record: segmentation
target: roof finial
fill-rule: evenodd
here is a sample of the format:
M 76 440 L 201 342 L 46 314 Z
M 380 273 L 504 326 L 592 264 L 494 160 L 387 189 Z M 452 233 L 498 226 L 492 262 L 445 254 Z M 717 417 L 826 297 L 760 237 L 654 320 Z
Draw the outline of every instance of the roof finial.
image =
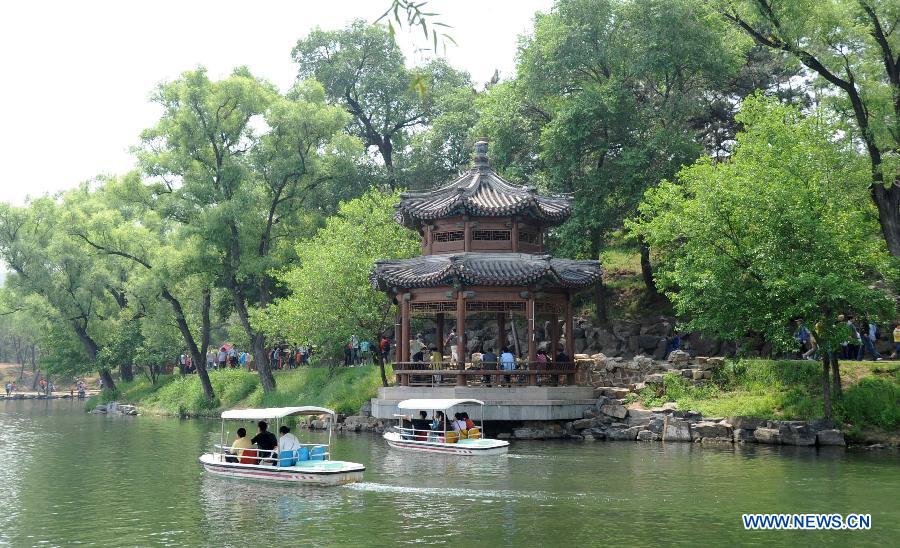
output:
M 475 143 L 474 152 L 474 159 L 473 163 L 475 168 L 486 168 L 489 166 L 488 155 L 488 143 L 485 138 L 481 138 Z

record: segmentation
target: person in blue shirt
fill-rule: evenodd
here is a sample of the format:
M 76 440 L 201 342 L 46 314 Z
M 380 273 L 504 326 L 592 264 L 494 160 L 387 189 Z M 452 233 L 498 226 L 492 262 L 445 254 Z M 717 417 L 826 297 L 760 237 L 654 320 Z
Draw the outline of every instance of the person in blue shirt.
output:
M 500 360 L 500 369 L 506 371 L 510 371 L 514 370 L 516 365 L 514 356 L 507 346 L 502 349 Z M 505 375 L 504 378 L 507 384 L 511 383 L 511 375 Z

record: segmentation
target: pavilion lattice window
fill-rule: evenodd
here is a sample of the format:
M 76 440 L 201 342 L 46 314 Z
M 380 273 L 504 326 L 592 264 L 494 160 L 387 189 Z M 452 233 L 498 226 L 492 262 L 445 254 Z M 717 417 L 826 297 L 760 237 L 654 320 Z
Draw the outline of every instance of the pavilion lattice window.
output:
M 508 230 L 498 230 L 478 229 L 473 231 L 473 240 L 488 241 L 509 241 L 511 238 L 511 232 Z
M 428 301 L 426 302 L 418 302 L 410 303 L 410 313 L 423 315 L 440 313 L 443 312 L 456 312 L 456 301 Z
M 536 312 L 540 314 L 554 314 L 560 316 L 564 315 L 565 309 L 565 305 L 561 303 L 543 302 L 536 302 Z
M 468 301 L 466 304 L 466 312 L 524 312 L 526 307 L 525 302 L 521 301 Z
M 433 242 L 444 242 L 463 241 L 465 237 L 464 231 L 451 231 L 435 232 L 433 235 Z
M 533 232 L 519 232 L 519 241 L 523 243 L 534 245 L 538 245 L 538 235 Z

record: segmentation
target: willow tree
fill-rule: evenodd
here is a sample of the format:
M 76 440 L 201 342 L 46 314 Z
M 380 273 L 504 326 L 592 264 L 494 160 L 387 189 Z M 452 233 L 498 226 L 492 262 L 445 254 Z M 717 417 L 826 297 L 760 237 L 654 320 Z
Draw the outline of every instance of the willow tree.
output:
M 239 68 L 223 80 L 211 81 L 203 69 L 186 72 L 177 80 L 161 84 L 153 99 L 164 109 L 160 121 L 142 134 L 143 144 L 138 156 L 146 173 L 158 181 L 158 207 L 162 215 L 185 226 L 185 236 L 199 239 L 218 263 L 210 265 L 216 281 L 230 294 L 233 308 L 250 342 L 264 391 L 271 392 L 276 386 L 268 359 L 265 333 L 251 326 L 250 313 L 254 307 L 264 310 L 273 298 L 271 271 L 290 258 L 291 248 L 283 243 L 308 232 L 322 212 L 309 204 L 317 194 L 352 190 L 355 181 L 343 178 L 352 173 L 359 143 L 342 133 L 349 119 L 342 109 L 326 105 L 323 88 L 314 82 L 302 82 L 284 97 L 272 85 L 251 75 L 247 69 Z

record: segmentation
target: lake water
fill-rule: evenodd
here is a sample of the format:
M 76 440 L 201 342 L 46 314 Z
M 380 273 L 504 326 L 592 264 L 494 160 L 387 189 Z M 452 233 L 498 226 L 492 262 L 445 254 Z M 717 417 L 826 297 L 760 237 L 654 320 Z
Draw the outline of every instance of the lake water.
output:
M 635 443 L 514 442 L 508 456 L 465 460 L 389 450 L 377 435 L 337 435 L 334 457 L 366 464 L 364 483 L 334 488 L 283 486 L 211 477 L 203 472 L 196 457 L 218 440 L 220 422 L 149 417 L 96 416 L 83 413 L 80 401 L 0 401 L 0 544 L 49 546 L 76 543 L 105 546 L 190 545 L 226 546 L 375 545 L 426 543 L 503 546 L 652 545 L 897 545 L 900 538 L 900 457 L 894 452 L 753 446 L 702 447 L 690 444 Z M 874 527 L 870 531 L 810 532 L 747 532 L 741 527 L 740 514 L 751 512 L 786 512 L 871 513 Z M 300 438 L 320 435 L 301 432 Z

